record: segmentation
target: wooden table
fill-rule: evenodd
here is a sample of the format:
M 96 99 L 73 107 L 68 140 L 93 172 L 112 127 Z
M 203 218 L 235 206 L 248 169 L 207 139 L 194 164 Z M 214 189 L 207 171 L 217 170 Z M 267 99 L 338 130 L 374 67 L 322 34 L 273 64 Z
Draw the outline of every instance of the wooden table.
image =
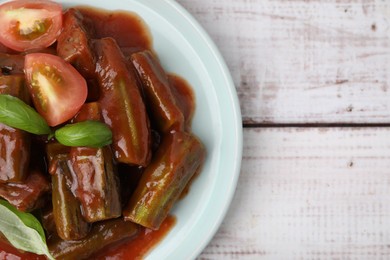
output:
M 221 228 L 198 259 L 390 259 L 390 1 L 380 0 L 177 0 L 199 21 L 217 44 L 231 71 L 241 104 L 244 129 L 244 148 L 241 174 L 233 202 Z

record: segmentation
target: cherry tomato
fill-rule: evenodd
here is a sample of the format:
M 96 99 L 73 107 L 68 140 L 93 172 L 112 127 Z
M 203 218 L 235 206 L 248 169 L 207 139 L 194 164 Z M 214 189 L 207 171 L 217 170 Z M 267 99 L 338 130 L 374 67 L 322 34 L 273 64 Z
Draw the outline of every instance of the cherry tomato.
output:
M 79 110 L 86 100 L 87 94 L 87 85 L 86 81 L 74 67 L 59 57 L 54 55 L 41 53 L 32 53 L 25 56 L 25 64 L 24 68 L 29 90 L 33 100 L 36 109 L 46 120 L 50 126 L 56 126 L 72 118 Z
M 23 51 L 34 49 L 45 48 L 55 42 L 61 31 L 62 27 L 62 8 L 60 4 L 46 0 L 21 0 L 19 1 L 11 1 L 0 5 L 0 42 L 4 45 L 14 50 Z

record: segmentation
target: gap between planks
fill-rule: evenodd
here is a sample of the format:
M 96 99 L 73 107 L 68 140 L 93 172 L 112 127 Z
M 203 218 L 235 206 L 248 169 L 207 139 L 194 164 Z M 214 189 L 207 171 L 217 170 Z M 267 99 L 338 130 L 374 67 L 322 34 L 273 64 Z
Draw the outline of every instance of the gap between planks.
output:
M 388 128 L 390 127 L 390 123 L 297 123 L 299 124 L 293 123 L 243 123 L 243 127 L 246 128 L 325 128 L 323 127 L 330 128 L 355 128 L 353 127 L 360 128 L 377 128 L 381 127 Z

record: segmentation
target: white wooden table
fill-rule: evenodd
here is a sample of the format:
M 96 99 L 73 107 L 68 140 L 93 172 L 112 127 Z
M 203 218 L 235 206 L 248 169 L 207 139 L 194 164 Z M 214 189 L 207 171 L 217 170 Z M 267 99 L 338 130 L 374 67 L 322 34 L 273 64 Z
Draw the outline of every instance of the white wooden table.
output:
M 220 229 L 198 259 L 390 259 L 390 0 L 177 0 L 200 22 L 216 43 L 230 68 L 240 98 L 244 128 L 244 148 L 242 168 L 236 193 L 229 211 Z

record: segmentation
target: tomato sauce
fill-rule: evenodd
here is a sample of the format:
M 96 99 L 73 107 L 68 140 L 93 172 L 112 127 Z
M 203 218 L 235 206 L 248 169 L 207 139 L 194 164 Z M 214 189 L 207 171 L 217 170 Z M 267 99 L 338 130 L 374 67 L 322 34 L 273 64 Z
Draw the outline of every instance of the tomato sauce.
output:
M 96 39 L 107 37 L 111 37 L 115 39 L 117 43 L 121 48 L 125 55 L 136 51 L 147 50 L 152 50 L 152 39 L 148 27 L 138 15 L 130 12 L 120 11 L 111 12 L 99 9 L 84 6 L 76 8 L 81 11 L 81 12 L 85 18 L 89 19 L 92 24 L 92 27 L 96 30 L 94 31 Z
M 192 89 L 188 82 L 184 79 L 176 74 L 171 73 L 169 74 L 168 75 L 169 80 L 172 90 L 172 92 L 176 98 L 177 104 L 180 108 L 182 112 L 185 119 L 187 125 L 186 126 L 187 130 L 189 128 L 191 124 L 191 120 L 194 112 L 195 106 L 195 97 Z
M 5 241 L 3 237 L 1 237 L 0 242 L 0 259 L 10 259 L 14 260 L 18 259 L 29 260 L 45 260 L 46 258 L 47 257 L 37 255 L 35 254 L 21 251 L 13 247 L 9 242 Z
M 141 259 L 149 253 L 166 235 L 176 223 L 176 217 L 169 215 L 164 221 L 158 230 L 154 231 L 150 229 L 142 229 L 137 237 L 131 240 L 119 243 L 104 250 L 89 258 L 90 259 L 104 260 L 105 259 L 116 260 L 120 260 L 124 259 L 129 260 Z

